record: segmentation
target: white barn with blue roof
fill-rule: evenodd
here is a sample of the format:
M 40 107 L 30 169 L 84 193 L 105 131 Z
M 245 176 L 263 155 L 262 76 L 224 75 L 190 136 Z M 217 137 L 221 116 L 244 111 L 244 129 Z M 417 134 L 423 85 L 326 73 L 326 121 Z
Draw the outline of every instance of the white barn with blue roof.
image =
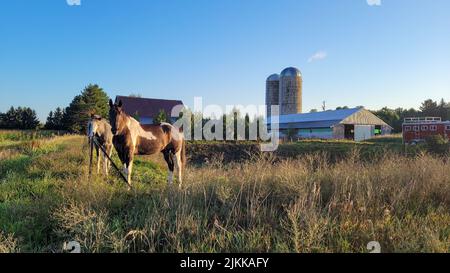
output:
M 325 111 L 321 112 L 303 113 L 284 115 L 273 118 L 273 122 L 278 124 L 280 132 L 280 137 L 303 138 L 336 139 L 349 139 L 359 141 L 372 138 L 378 135 L 386 135 L 391 133 L 392 127 L 369 111 L 361 107 L 357 108 Z M 271 126 L 271 118 L 269 116 L 267 120 L 269 130 Z

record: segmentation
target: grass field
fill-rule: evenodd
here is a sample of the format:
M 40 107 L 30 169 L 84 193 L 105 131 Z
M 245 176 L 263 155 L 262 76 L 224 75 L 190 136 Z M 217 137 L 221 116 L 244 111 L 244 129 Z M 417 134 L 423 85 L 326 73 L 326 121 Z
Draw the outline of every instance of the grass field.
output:
M 207 163 L 188 163 L 183 190 L 167 185 L 165 164 L 159 155 L 150 157 L 137 157 L 133 175 L 134 187 L 130 192 L 114 173 L 108 178 L 96 175 L 88 180 L 88 150 L 85 137 L 48 135 L 30 139 L 10 132 L 0 133 L 0 252 L 61 252 L 63 243 L 74 240 L 80 243 L 83 252 L 367 252 L 366 246 L 369 241 L 379 241 L 383 252 L 450 252 L 450 163 L 447 159 L 422 153 L 405 153 L 398 138 L 384 139 L 363 143 L 310 141 L 281 145 L 279 154 L 265 155 L 251 155 L 245 160 L 224 162 L 223 158 L 230 150 L 225 149 L 217 158 L 209 153 Z M 190 157 L 202 158 L 201 152 L 212 148 L 204 143 L 189 143 Z M 335 160 L 329 161 L 332 153 L 344 156 L 332 156 Z M 377 154 L 376 160 L 369 160 L 372 154 Z

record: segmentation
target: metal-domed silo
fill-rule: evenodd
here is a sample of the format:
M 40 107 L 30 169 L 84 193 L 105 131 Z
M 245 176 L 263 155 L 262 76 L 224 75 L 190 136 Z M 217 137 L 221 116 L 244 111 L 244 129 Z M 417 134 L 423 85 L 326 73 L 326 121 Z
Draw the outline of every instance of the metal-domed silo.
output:
M 302 112 L 302 76 L 300 70 L 294 67 L 288 67 L 281 72 L 279 80 L 279 97 L 280 113 L 281 115 L 296 114 Z
M 271 117 L 271 106 L 274 105 L 279 105 L 279 75 L 277 74 L 272 74 L 267 78 L 266 83 L 266 109 L 267 117 Z

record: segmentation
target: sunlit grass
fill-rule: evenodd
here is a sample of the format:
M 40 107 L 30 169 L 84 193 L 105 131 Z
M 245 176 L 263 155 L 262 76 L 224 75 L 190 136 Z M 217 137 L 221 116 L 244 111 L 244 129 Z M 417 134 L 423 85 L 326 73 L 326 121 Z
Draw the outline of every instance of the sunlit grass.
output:
M 366 245 L 371 240 L 379 241 L 384 252 L 450 252 L 450 161 L 423 153 L 412 156 L 386 150 L 385 140 L 359 144 L 357 151 L 350 147 L 345 155 L 332 163 L 326 153 L 342 151 L 323 148 L 327 145 L 355 145 L 351 142 L 306 141 L 282 146 L 293 153 L 302 152 L 302 148 L 313 145 L 309 153 L 301 153 L 301 157 L 285 157 L 252 155 L 249 160 L 224 164 L 220 156 L 209 160 L 209 164 L 197 165 L 188 164 L 183 189 L 167 185 L 165 163 L 161 156 L 137 157 L 133 177 L 133 188 L 129 190 L 112 169 L 109 178 L 94 173 L 90 180 L 88 174 L 88 148 L 86 138 L 79 136 L 48 137 L 35 140 L 15 140 L 21 144 L 0 149 L 0 252 L 61 252 L 63 242 L 74 240 L 80 242 L 83 252 L 367 252 Z M 367 152 L 384 150 L 375 162 L 363 160 L 365 148 Z M 114 154 L 113 159 L 119 164 L 118 158 Z

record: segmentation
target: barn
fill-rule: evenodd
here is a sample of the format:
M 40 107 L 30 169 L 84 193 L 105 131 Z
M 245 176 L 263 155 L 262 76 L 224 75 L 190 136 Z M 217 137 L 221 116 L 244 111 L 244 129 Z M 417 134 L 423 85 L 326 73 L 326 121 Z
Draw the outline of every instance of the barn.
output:
M 386 135 L 391 133 L 392 127 L 366 109 L 361 107 L 357 108 L 325 111 L 321 112 L 305 113 L 282 115 L 278 117 L 278 121 L 274 118 L 274 122 L 278 123 L 281 138 L 308 138 L 331 139 L 348 139 L 358 141 L 369 139 L 378 135 Z M 270 116 L 267 120 L 269 130 L 272 125 Z
M 123 106 L 123 110 L 129 115 L 138 119 L 141 124 L 153 124 L 153 121 L 160 111 L 164 111 L 167 117 L 170 117 L 170 122 L 172 123 L 176 121 L 179 116 L 171 117 L 171 112 L 174 107 L 179 105 L 183 105 L 183 102 L 179 100 L 171 100 L 159 99 L 147 98 L 124 96 L 116 96 L 115 101 L 117 104 L 121 99 Z

